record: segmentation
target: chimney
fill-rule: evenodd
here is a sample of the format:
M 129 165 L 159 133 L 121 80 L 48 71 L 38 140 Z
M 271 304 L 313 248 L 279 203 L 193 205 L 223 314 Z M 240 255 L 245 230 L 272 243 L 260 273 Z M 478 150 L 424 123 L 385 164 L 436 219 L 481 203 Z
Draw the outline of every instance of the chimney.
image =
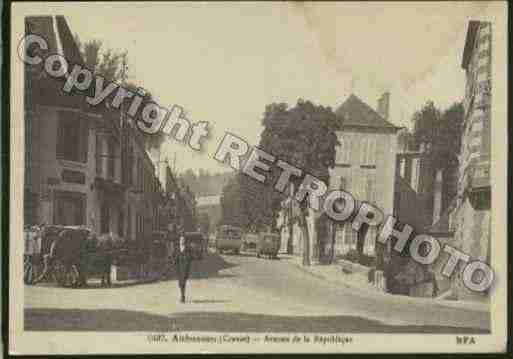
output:
M 378 100 L 377 107 L 377 112 L 386 120 L 388 120 L 389 114 L 389 109 L 390 103 L 389 105 L 390 99 L 390 93 L 387 91 L 385 91 Z

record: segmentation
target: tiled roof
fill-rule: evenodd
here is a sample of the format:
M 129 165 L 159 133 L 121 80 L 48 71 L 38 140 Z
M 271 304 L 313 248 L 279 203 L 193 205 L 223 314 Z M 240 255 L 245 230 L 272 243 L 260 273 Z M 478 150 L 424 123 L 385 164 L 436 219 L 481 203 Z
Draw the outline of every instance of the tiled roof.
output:
M 351 94 L 339 108 L 335 112 L 338 117 L 339 115 L 342 126 L 356 126 L 365 127 L 382 128 L 399 129 L 399 128 L 386 120 L 372 108 L 355 95 Z

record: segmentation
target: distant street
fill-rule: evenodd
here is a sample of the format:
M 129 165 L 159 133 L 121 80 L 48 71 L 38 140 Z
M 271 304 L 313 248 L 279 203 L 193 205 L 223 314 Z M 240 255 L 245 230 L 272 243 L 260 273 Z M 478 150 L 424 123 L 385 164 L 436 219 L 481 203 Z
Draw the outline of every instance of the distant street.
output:
M 212 253 L 202 261 L 193 263 L 193 277 L 188 283 L 187 303 L 179 303 L 179 290 L 175 279 L 145 284 L 118 286 L 111 288 L 66 289 L 47 285 L 25 287 L 25 330 L 65 330 L 144 331 L 220 331 L 357 333 L 362 332 L 411 333 L 415 332 L 444 333 L 487 333 L 490 326 L 489 313 L 471 312 L 465 309 L 408 303 L 393 296 L 373 296 L 358 290 L 333 285 L 304 272 L 285 257 L 278 260 L 258 259 L 251 254 L 233 255 L 219 255 Z

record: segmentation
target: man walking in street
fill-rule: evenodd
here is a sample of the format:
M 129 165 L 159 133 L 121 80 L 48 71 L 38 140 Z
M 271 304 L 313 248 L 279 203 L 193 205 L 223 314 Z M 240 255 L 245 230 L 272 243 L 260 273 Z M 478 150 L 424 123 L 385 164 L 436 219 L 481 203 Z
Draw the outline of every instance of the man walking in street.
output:
M 189 248 L 186 244 L 185 238 L 182 233 L 180 236 L 178 249 L 177 247 L 174 254 L 174 262 L 176 269 L 178 277 L 178 282 L 181 294 L 180 302 L 185 303 L 185 295 L 186 283 L 190 273 L 191 262 L 192 260 L 192 255 Z
M 111 287 L 111 269 L 113 260 L 112 258 L 113 244 L 112 237 L 110 234 L 108 238 L 103 244 L 102 249 L 102 258 L 101 281 L 101 287 Z

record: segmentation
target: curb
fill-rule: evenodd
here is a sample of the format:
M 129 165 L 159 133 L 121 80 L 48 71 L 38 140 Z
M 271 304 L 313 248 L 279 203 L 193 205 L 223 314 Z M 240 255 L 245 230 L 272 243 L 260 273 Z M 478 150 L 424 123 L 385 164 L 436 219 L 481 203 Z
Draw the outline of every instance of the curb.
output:
M 315 273 L 296 262 L 292 259 L 291 263 L 305 273 L 319 279 L 321 279 L 331 283 L 342 285 L 349 289 L 355 289 L 364 294 L 375 297 L 383 297 L 383 299 L 395 299 L 403 302 L 406 304 L 412 304 L 429 305 L 448 308 L 452 308 L 472 311 L 477 312 L 491 312 L 490 304 L 461 301 L 449 301 L 441 299 L 422 298 L 399 295 L 394 295 L 373 290 L 366 288 L 362 288 L 352 283 L 339 279 L 335 280 L 319 273 Z

